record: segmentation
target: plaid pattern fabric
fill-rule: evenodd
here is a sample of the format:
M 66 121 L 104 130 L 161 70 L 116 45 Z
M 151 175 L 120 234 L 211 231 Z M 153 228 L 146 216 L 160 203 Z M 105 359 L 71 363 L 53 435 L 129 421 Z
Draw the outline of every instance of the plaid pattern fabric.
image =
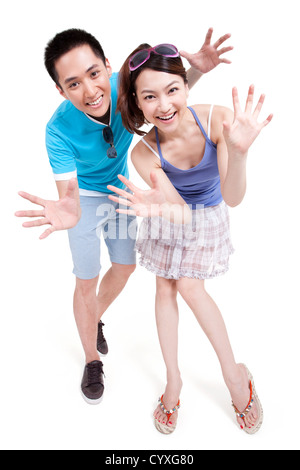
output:
M 141 256 L 139 264 L 160 277 L 178 280 L 183 277 L 198 279 L 209 279 L 225 273 L 228 269 L 230 255 L 234 252 L 230 235 L 230 227 L 228 207 L 223 200 L 221 204 L 211 207 L 197 209 L 193 211 L 192 223 L 184 225 L 173 224 L 161 218 L 145 218 L 141 223 L 136 248 Z

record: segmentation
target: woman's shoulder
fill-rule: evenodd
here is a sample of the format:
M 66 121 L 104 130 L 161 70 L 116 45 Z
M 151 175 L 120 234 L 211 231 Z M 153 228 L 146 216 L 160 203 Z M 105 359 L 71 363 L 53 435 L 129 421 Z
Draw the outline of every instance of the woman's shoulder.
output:
M 217 143 L 223 134 L 223 122 L 228 121 L 232 122 L 233 118 L 233 112 L 228 108 L 223 106 L 211 104 L 197 104 L 191 106 L 197 115 L 206 132 L 208 132 L 212 142 Z
M 193 108 L 196 113 L 200 119 L 201 121 L 201 117 L 205 120 L 210 114 L 212 110 L 212 120 L 220 119 L 224 119 L 229 116 L 233 115 L 233 114 L 232 110 L 224 106 L 212 104 L 196 104 L 189 107 Z
M 148 133 L 136 144 L 132 150 L 131 155 L 131 159 L 134 163 L 138 159 L 142 158 L 153 159 L 156 161 L 159 157 L 158 152 L 155 133 L 154 129 L 153 129 Z

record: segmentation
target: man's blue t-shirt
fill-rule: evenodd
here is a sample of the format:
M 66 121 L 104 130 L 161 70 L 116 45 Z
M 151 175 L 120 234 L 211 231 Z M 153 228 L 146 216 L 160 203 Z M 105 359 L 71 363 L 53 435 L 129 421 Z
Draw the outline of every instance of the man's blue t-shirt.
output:
M 114 143 L 118 156 L 114 159 L 107 158 L 107 149 L 111 146 L 105 142 L 102 132 L 106 125 L 100 123 L 79 110 L 69 101 L 64 101 L 58 108 L 47 125 L 46 132 L 46 145 L 50 162 L 56 181 L 66 180 L 77 176 L 80 189 L 105 193 L 110 193 L 106 185 L 113 185 L 120 188 L 125 188 L 117 176 L 121 174 L 128 178 L 128 150 L 134 136 L 123 127 L 120 113 L 116 113 L 118 86 L 118 74 L 114 73 L 110 79 L 111 87 L 111 113 L 110 124 L 114 137 Z

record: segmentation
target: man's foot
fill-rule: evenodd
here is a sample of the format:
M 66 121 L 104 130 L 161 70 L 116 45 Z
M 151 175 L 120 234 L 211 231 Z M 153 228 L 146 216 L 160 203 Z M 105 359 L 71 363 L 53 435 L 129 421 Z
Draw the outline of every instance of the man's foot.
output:
M 228 387 L 234 404 L 237 409 L 242 413 L 246 408 L 249 402 L 250 394 L 249 380 L 246 368 L 243 364 L 238 364 L 237 375 L 236 380 L 226 381 Z M 241 429 L 245 429 L 246 426 L 249 429 L 253 428 L 256 424 L 258 419 L 258 411 L 256 407 L 255 403 L 253 403 L 252 407 L 248 414 L 246 415 L 244 419 L 240 418 L 236 418 Z
M 84 373 L 81 386 L 83 397 L 88 404 L 97 405 L 102 401 L 104 389 L 103 370 L 103 366 L 102 362 L 98 361 L 93 361 L 85 366 Z
M 178 403 L 182 387 L 182 382 L 180 376 L 177 379 L 169 380 L 167 385 L 166 390 L 163 396 L 163 401 L 164 407 L 168 410 L 172 410 Z M 176 427 L 177 422 L 178 418 L 178 411 L 176 411 L 171 415 L 169 422 L 167 415 L 163 411 L 159 404 L 154 413 L 154 417 L 158 422 L 166 425 L 170 427 Z
M 103 332 L 104 323 L 101 320 L 98 325 L 97 349 L 101 356 L 106 356 L 108 352 L 108 346 L 105 338 Z

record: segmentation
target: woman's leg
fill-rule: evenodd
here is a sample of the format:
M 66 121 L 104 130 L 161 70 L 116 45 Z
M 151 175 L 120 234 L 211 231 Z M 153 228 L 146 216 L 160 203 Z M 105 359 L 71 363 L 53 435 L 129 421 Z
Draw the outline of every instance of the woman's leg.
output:
M 249 401 L 249 386 L 247 373 L 243 365 L 236 363 L 229 339 L 225 324 L 221 314 L 216 304 L 206 291 L 203 280 L 184 278 L 176 282 L 178 291 L 195 315 L 200 325 L 210 341 L 219 359 L 221 366 L 224 379 L 236 407 L 241 411 L 245 409 Z M 252 411 L 248 414 L 244 421 L 240 419 L 237 420 L 241 427 L 247 426 L 250 427 L 254 425 L 257 419 L 257 411 L 254 406 Z
M 182 383 L 178 363 L 178 332 L 179 316 L 177 302 L 177 292 L 176 281 L 166 279 L 157 277 L 156 304 L 156 320 L 160 344 L 167 371 L 167 384 L 164 396 L 164 406 L 169 410 L 173 408 L 178 402 L 181 393 Z M 166 416 L 158 405 L 154 413 L 154 417 L 163 423 L 166 423 Z M 177 412 L 171 416 L 169 424 L 174 426 L 177 420 Z

